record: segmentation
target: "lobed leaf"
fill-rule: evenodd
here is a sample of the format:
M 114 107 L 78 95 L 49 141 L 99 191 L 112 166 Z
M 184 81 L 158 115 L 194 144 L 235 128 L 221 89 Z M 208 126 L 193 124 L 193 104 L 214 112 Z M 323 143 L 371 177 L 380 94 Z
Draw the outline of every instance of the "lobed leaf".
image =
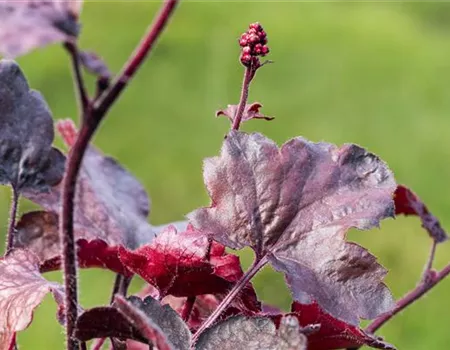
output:
M 52 147 L 54 135 L 52 116 L 48 106 L 41 94 L 36 91 L 30 89 L 26 80 L 18 65 L 13 61 L 0 59 L 0 184 L 10 184 L 16 191 L 21 192 L 26 189 L 38 192 L 48 191 L 50 187 L 60 182 L 64 171 L 65 158 L 60 151 Z
M 304 303 L 311 303 L 314 299 L 327 312 L 338 318 L 357 325 L 360 318 L 372 319 L 394 307 L 393 299 L 389 290 L 381 281 L 387 272 L 368 251 L 356 244 L 345 241 L 346 231 L 351 228 L 368 229 L 378 225 L 380 220 L 393 215 L 394 211 L 392 196 L 396 186 L 392 173 L 379 158 L 356 145 L 345 145 L 340 148 L 327 143 L 313 143 L 299 137 L 288 141 L 279 149 L 275 143 L 258 133 L 248 134 L 232 130 L 225 140 L 219 157 L 207 159 L 204 164 L 204 179 L 212 201 L 211 207 L 199 209 L 189 215 L 194 226 L 222 244 L 234 249 L 250 246 L 260 260 L 266 259 L 278 270 L 285 274 L 295 300 Z
M 307 341 L 305 336 L 300 333 L 298 321 L 295 317 L 289 316 L 282 319 L 278 331 L 275 325 L 269 318 L 257 317 L 234 316 L 208 329 L 200 336 L 195 348 L 198 350 L 213 350 L 217 349 L 230 350 L 242 349 L 253 350 L 265 349 L 269 350 L 307 350 Z
M 82 0 L 3 0 L 0 4 L 0 53 L 10 58 L 22 55 L 36 48 L 45 46 L 52 43 L 65 41 L 77 36 L 79 32 L 78 16 L 81 10 Z
M 103 155 L 90 146 L 85 153 L 77 182 L 77 189 L 75 197 L 74 227 L 76 237 L 89 240 L 100 239 L 104 241 L 110 246 L 123 245 L 133 249 L 144 243 L 150 242 L 155 236 L 153 228 L 146 220 L 150 210 L 150 202 L 145 190 L 139 182 L 126 170 L 112 158 Z M 55 186 L 47 193 L 38 193 L 31 191 L 24 193 L 26 197 L 50 211 L 59 212 L 62 189 L 62 184 Z M 66 142 L 70 147 L 75 141 L 77 132 L 72 120 L 58 122 L 57 127 Z
M 120 259 L 126 268 L 139 275 L 159 291 L 159 295 L 163 297 L 169 294 L 174 296 L 181 297 L 195 296 L 203 294 L 209 294 L 226 293 L 243 275 L 238 256 L 225 253 L 225 247 L 215 242 L 211 243 L 205 234 L 189 226 L 185 232 L 178 233 L 174 227 L 170 227 L 158 235 L 152 243 L 141 247 L 133 252 L 124 248 L 119 249 Z M 259 311 L 260 307 L 253 289 L 250 284 L 237 298 L 249 309 Z
M 16 332 L 22 331 L 28 327 L 32 320 L 32 316 L 35 309 L 42 301 L 47 294 L 51 291 L 57 303 L 62 307 L 64 295 L 63 288 L 59 284 L 45 280 L 41 275 L 39 271 L 39 259 L 32 253 L 25 250 L 18 249 L 12 251 L 4 258 L 0 262 L 0 339 L 9 339 Z
M 110 337 L 114 337 L 122 339 L 132 339 L 140 341 L 145 341 L 146 337 L 142 332 L 139 322 L 136 318 L 134 320 L 126 311 L 127 305 L 123 306 L 123 302 L 118 305 L 117 298 L 113 305 L 109 307 L 94 308 L 86 311 L 78 318 L 75 335 L 80 340 L 85 341 L 95 338 Z M 137 297 L 132 296 L 127 299 L 128 309 L 137 310 L 139 314 L 145 318 L 146 325 L 152 328 L 155 333 L 154 339 L 149 339 L 155 345 L 159 346 L 158 341 L 164 341 L 169 345 L 168 349 L 175 349 L 180 350 L 189 349 L 191 334 L 187 326 L 177 313 L 168 305 L 162 305 L 156 300 L 149 296 L 142 300 Z
M 396 215 L 416 215 L 420 217 L 423 226 L 427 231 L 430 236 L 436 243 L 440 243 L 444 242 L 448 239 L 448 235 L 442 227 L 438 219 L 430 212 L 426 206 L 414 192 L 408 188 L 402 185 L 399 185 L 396 190 L 394 195 Z
M 39 211 L 35 211 L 24 214 L 16 226 L 16 231 L 14 237 L 13 248 L 24 248 L 29 250 L 36 254 L 40 261 L 40 271 L 45 272 L 57 270 L 61 268 L 60 245 L 60 241 L 58 225 L 58 215 L 52 212 Z M 77 259 L 79 267 L 84 268 L 93 268 L 91 267 L 105 268 L 125 276 L 131 276 L 133 273 L 123 266 L 119 258 L 119 246 L 109 246 L 105 241 L 98 239 L 88 240 L 80 238 L 77 241 Z

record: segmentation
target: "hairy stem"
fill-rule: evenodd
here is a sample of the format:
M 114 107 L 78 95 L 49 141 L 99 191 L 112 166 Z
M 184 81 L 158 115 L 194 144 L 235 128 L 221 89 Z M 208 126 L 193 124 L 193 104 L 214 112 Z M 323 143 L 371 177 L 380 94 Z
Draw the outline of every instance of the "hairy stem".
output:
M 80 108 L 83 112 L 83 116 L 86 116 L 86 112 L 89 108 L 90 102 L 86 89 L 84 81 L 82 74 L 81 69 L 79 54 L 77 45 L 75 41 L 69 41 L 65 42 L 64 46 L 71 57 L 73 74 L 73 79 L 77 93 L 79 104 L 80 102 Z
M 79 342 L 72 337 L 78 315 L 77 310 L 78 299 L 77 292 L 77 270 L 75 240 L 73 227 L 74 205 L 74 198 L 76 187 L 76 183 L 83 157 L 90 140 L 106 113 L 141 65 L 164 28 L 178 1 L 174 0 L 166 0 L 156 20 L 144 38 L 130 58 L 123 71 L 110 89 L 92 107 L 85 89 L 80 67 L 78 52 L 76 44 L 70 42 L 66 43 L 66 47 L 71 56 L 74 70 L 74 78 L 82 111 L 82 121 L 80 131 L 74 145 L 70 151 L 67 162 L 65 175 L 63 180 L 62 205 L 60 220 L 60 234 L 63 252 L 63 262 L 65 285 L 65 298 L 67 345 L 68 350 L 79 350 Z M 126 291 L 128 287 L 124 285 L 122 289 Z
M 256 260 L 252 265 L 245 273 L 241 278 L 233 287 L 230 291 L 225 297 L 219 305 L 211 314 L 208 318 L 200 327 L 194 335 L 192 339 L 192 344 L 195 344 L 202 332 L 211 326 L 217 319 L 228 307 L 236 297 L 242 290 L 247 284 L 256 274 L 267 262 L 266 255 L 262 259 Z
M 107 338 L 98 338 L 100 339 L 96 339 L 96 340 L 93 344 L 90 349 L 93 350 L 101 350 L 103 345 L 105 342 Z
M 9 252 L 12 248 L 14 243 L 14 239 L 16 220 L 17 215 L 19 198 L 20 194 L 19 193 L 15 188 L 16 187 L 12 186 L 12 195 L 10 211 L 9 216 L 9 221 L 7 237 L 6 250 L 6 252 Z
M 182 319 L 186 322 L 188 322 L 193 309 L 195 304 L 196 298 L 195 296 L 190 296 L 189 298 L 188 296 L 183 306 L 183 308 L 181 314 Z
M 100 115 L 105 114 L 116 100 L 143 62 L 153 47 L 172 15 L 179 0 L 165 0 L 161 10 L 155 20 L 150 26 L 148 30 L 130 58 L 123 68 L 122 71 L 113 83 L 110 89 L 101 96 L 94 106 Z
M 67 343 L 67 350 L 79 349 L 78 341 L 72 338 L 73 333 L 78 314 L 77 273 L 76 251 L 73 224 L 75 203 L 74 198 L 76 187 L 76 180 L 78 176 L 84 153 L 96 128 L 93 123 L 87 123 L 83 122 L 74 145 L 70 150 L 67 162 L 65 175 L 63 180 L 62 203 L 60 218 L 60 232 L 61 244 L 63 251 L 63 265 L 65 285 L 65 299 L 66 321 Z
M 249 87 L 252 80 L 254 76 L 254 70 L 250 63 L 250 67 L 246 67 L 243 80 L 240 99 L 236 113 L 234 119 L 232 126 L 232 130 L 238 130 L 241 122 L 243 113 L 248 99 Z

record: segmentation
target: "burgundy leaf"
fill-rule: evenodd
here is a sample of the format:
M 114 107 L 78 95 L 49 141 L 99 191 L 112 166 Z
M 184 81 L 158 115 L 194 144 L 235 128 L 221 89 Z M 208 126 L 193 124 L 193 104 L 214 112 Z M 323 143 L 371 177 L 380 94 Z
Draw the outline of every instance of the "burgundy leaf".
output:
M 274 117 L 265 116 L 258 111 L 263 105 L 257 102 L 256 102 L 251 104 L 246 104 L 242 116 L 241 123 L 253 119 L 263 119 L 269 121 L 274 119 Z M 225 110 L 220 110 L 216 112 L 216 117 L 224 116 L 230 119 L 231 123 L 233 123 L 239 105 L 228 105 Z
M 31 251 L 39 257 L 40 261 L 40 268 L 41 272 L 45 272 L 57 270 L 61 268 L 60 246 L 58 224 L 58 215 L 52 212 L 37 211 L 24 214 L 16 226 L 16 232 L 14 236 L 14 248 L 25 248 Z M 89 241 L 81 238 L 77 240 L 78 265 L 82 268 L 90 268 L 95 267 L 108 269 L 126 276 L 131 276 L 133 273 L 123 266 L 118 256 L 119 250 L 119 246 L 110 246 L 102 240 L 96 239 Z
M 378 337 L 365 333 L 362 329 L 346 323 L 337 319 L 321 310 L 317 303 L 307 304 L 302 304 L 295 302 L 292 306 L 292 311 L 298 319 L 299 323 L 302 327 L 307 327 L 314 324 L 320 324 L 320 329 L 316 332 L 307 335 L 308 341 L 308 350 L 327 350 L 349 348 L 358 348 L 364 345 L 380 349 L 396 349 L 392 345 L 384 342 Z
M 438 219 L 430 213 L 428 209 L 418 196 L 408 188 L 399 184 L 396 190 L 394 199 L 395 201 L 396 215 L 402 214 L 407 215 L 415 215 L 419 216 L 422 222 L 422 226 L 426 229 L 431 238 L 437 242 L 435 243 L 441 243 L 447 240 L 448 236 L 442 227 Z
M 11 334 L 26 329 L 31 322 L 34 309 L 42 302 L 47 293 L 52 292 L 55 299 L 58 304 L 62 305 L 64 296 L 62 286 L 56 283 L 45 280 L 39 273 L 39 258 L 29 251 L 19 249 L 12 251 L 4 258 L 0 262 L 0 339 L 10 338 Z
M 82 64 L 88 72 L 96 76 L 107 79 L 111 77 L 111 73 L 108 68 L 106 64 L 101 58 L 93 52 L 83 51 L 79 53 L 80 60 Z
M 79 25 L 77 21 L 81 8 L 82 0 L 3 0 L 0 4 L 0 53 L 8 57 L 13 57 L 24 54 L 36 48 L 44 46 L 53 43 L 68 40 L 72 37 L 77 36 L 79 31 Z
M 268 260 L 276 269 L 285 273 L 295 300 L 306 303 L 316 300 L 324 310 L 337 317 L 357 325 L 360 317 L 370 319 L 390 310 L 393 305 L 393 299 L 389 290 L 381 281 L 387 272 L 368 251 L 356 244 L 344 241 L 348 228 L 368 229 L 377 225 L 381 219 L 392 216 L 394 211 L 392 195 L 396 185 L 392 174 L 385 164 L 376 156 L 355 145 L 346 145 L 340 148 L 326 143 L 313 143 L 299 137 L 289 141 L 279 149 L 275 143 L 260 134 L 249 134 L 233 131 L 226 137 L 220 157 L 207 159 L 204 164 L 204 179 L 212 200 L 212 207 L 199 209 L 189 215 L 196 228 L 210 235 L 218 242 L 234 249 L 250 246 L 261 261 Z
M 98 239 L 104 240 L 109 246 L 124 245 L 131 248 L 135 248 L 144 243 L 150 242 L 154 236 L 153 227 L 146 221 L 150 208 L 150 201 L 142 185 L 127 171 L 112 158 L 103 155 L 90 146 L 84 156 L 77 185 L 74 225 L 76 237 L 89 240 Z M 23 194 L 49 211 L 59 212 L 62 184 L 51 188 L 50 192 L 44 193 L 27 192 Z M 57 128 L 69 146 L 73 145 L 76 137 L 76 130 L 72 120 L 58 122 Z
M 79 339 L 85 341 L 95 338 L 110 337 L 115 337 L 121 339 L 132 339 L 145 342 L 146 338 L 142 331 L 142 318 L 144 318 L 146 325 L 152 328 L 155 333 L 154 338 L 150 339 L 152 343 L 159 346 L 158 341 L 164 340 L 172 347 L 168 348 L 178 350 L 189 349 L 191 334 L 185 323 L 173 309 L 168 305 L 162 305 L 156 300 L 149 296 L 143 300 L 142 299 L 132 296 L 128 298 L 128 302 L 123 302 L 118 303 L 117 298 L 113 305 L 109 307 L 99 307 L 88 310 L 81 314 L 78 320 L 75 335 Z M 139 319 L 134 318 L 128 311 L 131 310 L 140 314 Z
M 289 316 L 282 319 L 278 331 L 275 325 L 269 318 L 257 317 L 234 316 L 206 330 L 200 337 L 195 348 L 198 350 L 214 350 L 218 349 L 225 350 L 248 349 L 295 350 L 307 350 L 307 341 L 305 336 L 300 333 L 298 321 L 295 317 Z
M 38 192 L 48 191 L 49 187 L 61 181 L 64 170 L 65 157 L 56 149 L 51 146 L 54 138 L 53 121 L 49 108 L 41 94 L 36 91 L 30 89 L 26 80 L 18 65 L 14 61 L 6 60 L 0 60 L 0 138 L 1 142 L 0 151 L 0 184 L 9 184 L 20 192 L 25 189 L 31 189 Z
M 238 256 L 225 253 L 225 247 L 217 243 L 213 242 L 210 249 L 209 258 L 207 256 L 209 244 L 208 237 L 189 226 L 186 231 L 178 233 L 174 227 L 170 227 L 156 237 L 151 244 L 141 247 L 134 252 L 121 247 L 119 251 L 122 263 L 130 270 L 139 275 L 149 283 L 159 290 L 160 296 L 164 296 L 168 294 L 180 297 L 207 294 L 226 293 L 233 284 L 240 279 L 243 274 Z M 241 294 L 238 300 L 245 304 L 248 309 L 259 311 L 260 307 L 253 289 L 250 285 Z

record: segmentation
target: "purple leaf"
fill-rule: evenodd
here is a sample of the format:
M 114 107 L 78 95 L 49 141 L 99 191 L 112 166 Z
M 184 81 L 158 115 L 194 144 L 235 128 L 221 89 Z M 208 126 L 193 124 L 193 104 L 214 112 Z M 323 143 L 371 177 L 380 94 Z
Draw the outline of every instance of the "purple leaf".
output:
M 92 52 L 85 51 L 81 51 L 79 54 L 80 60 L 82 64 L 88 72 L 92 74 L 101 78 L 109 79 L 111 77 L 111 73 L 108 68 L 105 62 L 99 56 Z
M 287 316 L 282 319 L 278 331 L 275 325 L 270 319 L 261 317 L 255 317 L 251 318 L 243 316 L 235 316 L 227 319 L 206 330 L 200 337 L 195 348 L 197 350 L 214 350 L 218 349 L 225 350 L 248 349 L 294 350 L 307 350 L 307 342 L 306 337 L 300 331 L 298 320 L 292 316 Z
M 16 226 L 16 231 L 14 237 L 14 248 L 24 248 L 31 251 L 39 257 L 40 261 L 40 268 L 41 272 L 45 272 L 57 270 L 61 268 L 60 245 L 60 240 L 58 226 L 58 215 L 52 212 L 36 211 L 24 214 Z M 109 246 L 106 242 L 96 239 L 90 241 L 80 238 L 77 241 L 78 265 L 82 268 L 90 268 L 95 267 L 108 269 L 126 276 L 131 276 L 134 274 L 126 268 L 119 259 L 119 246 Z
M 146 220 L 150 210 L 150 203 L 146 191 L 138 181 L 126 170 L 112 158 L 103 155 L 90 146 L 84 156 L 77 184 L 77 190 L 75 198 L 76 202 L 74 221 L 75 234 L 77 238 L 84 238 L 88 240 L 97 239 L 103 240 L 111 246 L 118 245 L 124 245 L 130 248 L 135 248 L 152 240 L 155 236 L 152 227 Z M 26 197 L 40 205 L 49 211 L 59 212 L 62 189 L 62 184 L 51 188 L 50 193 L 36 193 L 31 191 L 24 193 Z M 76 138 L 76 130 L 72 120 L 58 122 L 57 127 L 69 146 L 73 145 Z
M 253 119 L 263 119 L 269 121 L 274 119 L 274 117 L 265 116 L 258 111 L 263 105 L 257 102 L 256 102 L 251 104 L 246 104 L 242 116 L 241 123 Z M 225 110 L 220 110 L 216 112 L 216 117 L 223 116 L 228 117 L 233 125 L 234 119 L 239 105 L 228 105 Z
M 168 345 L 167 349 L 175 349 L 180 350 L 189 349 L 191 334 L 187 326 L 177 313 L 168 305 L 162 305 L 156 300 L 149 296 L 142 300 L 137 297 L 131 296 L 126 300 L 122 298 L 121 300 L 116 299 L 112 307 L 107 307 L 95 308 L 88 310 L 81 315 L 78 320 L 75 335 L 79 339 L 85 341 L 93 338 L 110 337 L 115 337 L 123 339 L 134 339 L 140 341 L 149 340 L 160 348 L 163 341 Z M 154 335 L 150 337 L 144 333 L 144 327 L 150 327 Z
M 429 235 L 436 243 L 440 243 L 444 242 L 448 239 L 448 235 L 442 227 L 438 219 L 430 212 L 426 206 L 414 192 L 405 186 L 399 185 L 396 190 L 394 200 L 395 198 L 395 203 L 396 215 L 415 215 L 419 216 L 422 222 L 422 226 L 426 229 Z
M 56 283 L 45 280 L 39 273 L 39 259 L 29 251 L 19 249 L 13 251 L 0 261 L 0 338 L 4 337 L 10 334 L 26 329 L 31 322 L 34 309 L 40 304 L 46 295 L 51 291 L 57 303 L 62 307 L 64 296 L 62 286 Z
M 68 40 L 72 37 L 77 36 L 79 31 L 78 16 L 81 10 L 82 0 L 7 0 L 0 3 L 0 53 L 11 58 L 17 56 L 22 55 L 36 48 L 44 46 L 53 43 Z
M 20 192 L 25 189 L 41 192 L 46 191 L 52 186 L 60 182 L 63 177 L 65 158 L 57 149 L 51 147 L 54 135 L 52 116 L 48 106 L 39 92 L 30 89 L 26 80 L 18 65 L 14 61 L 6 60 L 0 60 L 0 184 L 9 184 Z
M 378 225 L 380 220 L 393 215 L 394 209 L 392 195 L 396 185 L 392 174 L 385 164 L 376 156 L 355 145 L 345 145 L 341 148 L 325 143 L 313 143 L 299 137 L 288 141 L 279 149 L 275 143 L 260 134 L 249 134 L 232 131 L 225 140 L 220 157 L 207 159 L 204 164 L 204 179 L 212 201 L 211 207 L 199 209 L 189 215 L 196 228 L 208 233 L 217 241 L 236 250 L 250 245 L 258 259 L 267 259 L 276 269 L 285 273 L 295 300 L 304 303 L 311 303 L 314 298 L 323 309 L 338 318 L 354 324 L 358 323 L 360 317 L 370 319 L 390 310 L 393 305 L 393 300 L 389 290 L 381 281 L 387 272 L 368 251 L 356 244 L 345 242 L 346 231 L 351 228 L 368 229 Z

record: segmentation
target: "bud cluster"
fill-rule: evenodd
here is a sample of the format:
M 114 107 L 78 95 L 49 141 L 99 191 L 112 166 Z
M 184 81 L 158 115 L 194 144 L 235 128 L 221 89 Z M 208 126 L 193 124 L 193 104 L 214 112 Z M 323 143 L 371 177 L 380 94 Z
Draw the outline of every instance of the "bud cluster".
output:
M 263 57 L 269 53 L 269 49 L 267 45 L 267 38 L 266 34 L 261 25 L 257 22 L 256 22 L 249 25 L 249 29 L 244 33 L 240 36 L 239 43 L 242 49 L 241 52 L 240 60 L 243 65 L 248 67 L 252 64 L 254 66 L 259 66 L 260 64 L 258 57 L 259 56 Z

